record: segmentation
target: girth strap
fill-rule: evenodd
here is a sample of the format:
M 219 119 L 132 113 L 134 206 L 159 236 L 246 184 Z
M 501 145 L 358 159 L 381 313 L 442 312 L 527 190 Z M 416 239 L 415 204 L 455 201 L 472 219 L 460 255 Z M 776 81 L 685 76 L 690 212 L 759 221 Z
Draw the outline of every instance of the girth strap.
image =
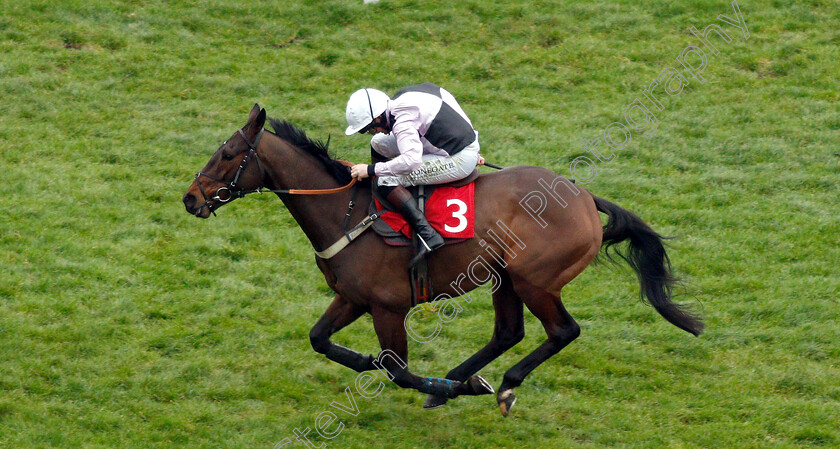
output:
M 315 254 L 320 258 L 325 259 L 329 259 L 336 255 L 371 226 L 380 216 L 383 211 L 379 211 L 368 216 L 364 219 L 359 224 L 349 231 L 336 242 L 334 244 L 322 251 L 315 251 Z

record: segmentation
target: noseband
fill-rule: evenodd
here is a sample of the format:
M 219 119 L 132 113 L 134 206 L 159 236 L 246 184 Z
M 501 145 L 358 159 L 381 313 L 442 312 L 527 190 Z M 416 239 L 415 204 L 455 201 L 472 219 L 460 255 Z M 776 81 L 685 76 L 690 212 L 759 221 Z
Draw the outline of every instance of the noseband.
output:
M 262 169 L 256 149 L 264 133 L 264 129 L 260 130 L 253 143 L 249 140 L 241 129 L 238 132 L 249 147 L 250 149 L 248 153 L 242 160 L 236 172 L 232 181 L 217 178 L 200 171 L 195 175 L 195 182 L 205 201 L 198 210 L 197 214 L 206 207 L 215 216 L 215 208 L 211 202 L 215 200 L 223 204 L 228 202 L 235 198 L 240 198 L 254 191 L 246 191 L 236 188 L 240 177 L 248 165 L 252 157 L 256 160 L 259 173 L 260 185 L 260 190 L 262 190 Z M 211 198 L 207 196 L 199 180 L 201 175 L 217 182 L 223 183 L 226 187 L 220 187 L 217 191 L 215 196 Z M 222 192 L 226 192 L 223 197 Z

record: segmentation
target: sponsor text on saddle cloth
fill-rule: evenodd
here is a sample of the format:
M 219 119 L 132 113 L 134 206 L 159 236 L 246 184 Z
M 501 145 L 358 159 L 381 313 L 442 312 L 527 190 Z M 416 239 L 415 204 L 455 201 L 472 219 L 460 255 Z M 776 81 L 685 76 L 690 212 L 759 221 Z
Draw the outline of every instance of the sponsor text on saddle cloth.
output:
M 466 239 L 474 237 L 475 232 L 474 223 L 474 200 L 475 184 L 471 183 L 461 187 L 444 186 L 436 187 L 430 198 L 426 201 L 425 214 L 428 221 L 444 238 Z M 411 227 L 400 214 L 389 211 L 384 213 L 380 218 L 394 230 L 410 238 L 412 234 Z M 382 209 L 382 206 L 377 199 L 377 208 Z

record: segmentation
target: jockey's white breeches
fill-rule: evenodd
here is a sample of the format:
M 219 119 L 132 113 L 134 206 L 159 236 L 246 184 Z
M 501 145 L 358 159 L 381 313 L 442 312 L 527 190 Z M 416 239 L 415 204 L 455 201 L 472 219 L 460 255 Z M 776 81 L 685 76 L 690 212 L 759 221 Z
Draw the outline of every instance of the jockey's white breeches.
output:
M 454 155 L 422 154 L 422 165 L 417 169 L 405 175 L 393 176 L 377 176 L 377 185 L 394 186 L 398 185 L 407 186 L 438 184 L 453 182 L 464 178 L 473 172 L 477 165 L 480 149 L 477 137 L 475 141 Z M 395 136 L 391 134 L 380 134 L 374 136 L 371 140 L 371 147 L 379 154 L 389 159 L 400 155 Z

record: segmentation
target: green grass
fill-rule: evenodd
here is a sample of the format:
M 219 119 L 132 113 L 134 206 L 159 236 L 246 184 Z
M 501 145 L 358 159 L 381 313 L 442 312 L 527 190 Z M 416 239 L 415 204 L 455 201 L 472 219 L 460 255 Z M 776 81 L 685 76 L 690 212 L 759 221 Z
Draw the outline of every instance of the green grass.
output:
M 307 332 L 332 298 L 305 237 L 277 198 L 248 198 L 223 209 L 218 217 L 203 222 L 185 214 L 179 198 L 215 148 L 241 125 L 255 102 L 322 139 L 333 133 L 332 147 L 342 159 L 366 160 L 366 139 L 342 136 L 344 105 L 351 91 L 369 85 L 389 92 L 413 82 L 434 81 L 454 93 L 481 132 L 482 152 L 494 164 L 538 164 L 568 175 L 570 162 L 584 153 L 582 139 L 596 139 L 609 124 L 623 119 L 623 110 L 695 39 L 688 31 L 733 14 L 728 1 L 672 2 L 543 1 L 529 2 L 384 0 L 371 6 L 356 0 L 316 2 L 8 1 L 0 2 L 0 170 L 6 188 L 0 203 L 0 448 L 270 447 L 308 426 L 352 385 L 356 374 L 311 351 Z M 799 448 L 840 446 L 840 326 L 840 187 L 840 83 L 837 78 L 839 12 L 833 1 L 790 2 L 778 0 L 740 4 L 751 38 L 724 24 L 733 40 L 708 61 L 703 85 L 693 82 L 678 96 L 666 98 L 655 135 L 638 136 L 608 164 L 600 164 L 590 190 L 639 214 L 661 233 L 680 236 L 670 246 L 671 259 L 686 283 L 681 300 L 700 304 L 709 328 L 701 338 L 692 338 L 667 323 L 637 299 L 638 286 L 630 270 L 594 265 L 566 288 L 563 300 L 584 331 L 579 339 L 533 373 L 517 391 L 519 400 L 510 417 L 502 420 L 492 397 L 461 398 L 436 411 L 421 410 L 422 395 L 390 386 L 370 401 L 357 396 L 359 416 L 339 415 L 346 428 L 334 440 L 312 439 L 329 447 Z M 486 290 L 431 344 L 410 343 L 412 368 L 418 373 L 441 376 L 484 344 L 492 332 L 492 310 Z M 504 372 L 545 338 L 538 322 L 528 314 L 526 340 L 481 372 L 497 386 Z M 369 353 L 379 348 L 368 317 L 335 336 L 340 343 Z

